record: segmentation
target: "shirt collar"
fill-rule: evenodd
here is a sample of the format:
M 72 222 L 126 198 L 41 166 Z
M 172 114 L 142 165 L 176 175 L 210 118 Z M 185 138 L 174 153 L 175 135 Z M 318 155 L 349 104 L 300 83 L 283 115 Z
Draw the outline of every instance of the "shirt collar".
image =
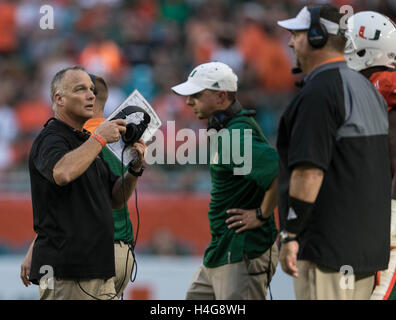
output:
M 346 62 L 344 56 L 334 58 L 330 59 L 324 61 L 315 68 L 305 77 L 304 82 L 305 83 L 309 82 L 311 80 L 318 74 L 323 71 L 327 70 L 346 66 Z
M 85 129 L 84 129 L 81 131 L 76 129 L 72 127 L 66 123 L 60 120 L 53 117 L 52 117 L 45 123 L 44 127 L 45 127 L 50 124 L 51 121 L 54 121 L 55 124 L 60 125 L 69 130 L 78 138 L 81 140 L 86 140 L 89 138 L 90 134 L 90 132 Z

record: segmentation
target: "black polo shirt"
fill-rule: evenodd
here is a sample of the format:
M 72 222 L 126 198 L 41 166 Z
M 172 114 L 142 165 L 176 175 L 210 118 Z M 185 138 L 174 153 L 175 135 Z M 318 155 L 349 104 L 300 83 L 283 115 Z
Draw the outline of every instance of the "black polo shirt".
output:
M 300 164 L 307 163 L 324 170 L 324 178 L 313 211 L 300 236 L 300 245 L 298 259 L 308 260 L 337 271 L 344 265 L 352 266 L 355 272 L 371 272 L 387 268 L 389 258 L 390 236 L 391 175 L 388 148 L 388 124 L 386 103 L 370 82 L 357 72 L 349 69 L 343 61 L 323 65 L 317 68 L 307 77 L 305 85 L 292 101 L 282 116 L 279 125 L 277 146 L 279 154 L 279 211 L 281 227 L 284 228 L 288 213 L 288 200 L 290 176 L 294 167 Z
M 65 279 L 76 279 L 109 278 L 115 275 L 113 236 L 114 230 L 111 202 L 112 189 L 117 177 L 111 173 L 107 165 L 99 155 L 82 175 L 65 186 L 58 186 L 53 180 L 53 169 L 56 163 L 67 153 L 77 148 L 87 140 L 90 135 L 84 135 L 63 122 L 55 119 L 48 123 L 35 140 L 31 149 L 29 160 L 29 166 L 33 211 L 34 229 L 37 235 L 33 251 L 30 279 L 35 283 L 44 275 L 44 267 L 40 273 L 40 268 L 47 265 L 53 268 L 55 277 Z

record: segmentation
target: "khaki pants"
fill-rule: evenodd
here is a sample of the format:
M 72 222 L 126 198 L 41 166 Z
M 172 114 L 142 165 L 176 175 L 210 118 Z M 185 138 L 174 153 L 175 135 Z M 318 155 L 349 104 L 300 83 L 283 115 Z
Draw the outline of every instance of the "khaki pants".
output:
M 245 259 L 241 262 L 233 263 L 214 268 L 208 268 L 204 266 L 200 267 L 193 277 L 191 284 L 186 295 L 186 300 L 265 300 L 268 283 L 274 274 L 278 259 L 278 250 L 275 243 L 271 249 L 267 250 L 264 254 L 257 258 L 253 259 Z M 271 265 L 268 279 L 268 270 L 270 258 L 270 250 L 272 250 L 271 255 Z
M 115 288 L 118 298 L 120 298 L 131 277 L 132 268 L 134 260 L 132 253 L 127 244 L 122 241 L 117 241 L 114 243 L 115 263 L 115 273 L 114 282 Z M 128 261 L 126 260 L 128 256 Z
M 368 300 L 373 290 L 374 284 L 374 273 L 358 273 L 349 276 L 345 276 L 341 273 L 333 270 L 317 266 L 316 264 L 305 260 L 299 260 L 297 263 L 297 267 L 299 271 L 299 278 L 293 278 L 296 298 L 298 300 Z
M 113 278 L 107 280 L 99 279 L 94 279 L 75 281 L 77 280 L 64 280 L 52 278 L 41 281 L 39 286 L 40 300 L 116 300 L 118 299 L 116 295 Z

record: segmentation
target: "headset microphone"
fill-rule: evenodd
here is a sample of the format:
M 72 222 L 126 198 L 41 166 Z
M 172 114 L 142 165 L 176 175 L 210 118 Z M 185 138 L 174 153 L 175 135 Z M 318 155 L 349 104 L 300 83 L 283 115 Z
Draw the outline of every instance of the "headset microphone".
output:
M 303 70 L 299 67 L 293 67 L 291 71 L 292 74 L 299 74 L 303 72 Z M 302 81 L 297 81 L 293 84 L 297 87 L 300 88 L 304 86 L 304 80 L 300 80 Z
M 303 72 L 301 68 L 299 67 L 293 67 L 291 71 L 292 74 L 299 74 Z

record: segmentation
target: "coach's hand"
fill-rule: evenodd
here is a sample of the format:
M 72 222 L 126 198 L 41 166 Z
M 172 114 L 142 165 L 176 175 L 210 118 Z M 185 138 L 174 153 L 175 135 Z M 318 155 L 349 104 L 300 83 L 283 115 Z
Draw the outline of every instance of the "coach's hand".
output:
M 256 218 L 256 209 L 252 209 L 248 210 L 244 209 L 235 208 L 225 211 L 232 216 L 225 221 L 228 225 L 228 229 L 235 228 L 237 233 L 256 228 L 262 226 L 265 222 L 261 221 Z
M 94 132 L 99 135 L 105 139 L 107 143 L 112 143 L 117 141 L 120 139 L 121 135 L 125 134 L 126 130 L 126 121 L 123 119 L 115 119 L 117 120 L 106 121 L 108 120 L 103 121 L 97 128 Z
M 143 139 L 139 139 L 139 141 L 133 144 L 132 149 L 133 149 L 137 150 L 139 157 L 139 159 L 136 164 L 133 168 L 134 171 L 139 171 L 143 165 L 144 163 L 144 155 L 147 148 L 146 144 L 144 143 Z
M 297 241 L 289 241 L 291 242 L 283 243 L 281 246 L 279 261 L 280 261 L 283 271 L 290 275 L 294 277 L 298 277 L 297 258 L 297 254 L 299 250 L 299 245 Z
M 21 268 L 20 277 L 23 283 L 27 288 L 31 283 L 29 279 L 31 266 L 32 256 L 32 252 L 33 251 L 29 250 L 26 255 L 21 265 Z

